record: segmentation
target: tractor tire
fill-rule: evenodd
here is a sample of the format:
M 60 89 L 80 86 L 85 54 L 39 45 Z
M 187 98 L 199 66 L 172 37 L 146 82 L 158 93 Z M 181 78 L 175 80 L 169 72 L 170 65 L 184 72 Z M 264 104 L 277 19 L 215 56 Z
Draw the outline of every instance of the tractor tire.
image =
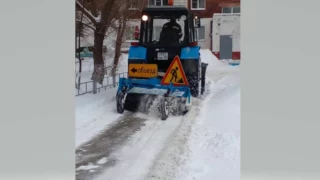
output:
M 201 82 L 201 94 L 202 96 L 205 91 L 205 77 L 206 76 L 202 77 Z
M 121 92 L 117 94 L 116 97 L 117 105 L 116 103 L 117 107 L 117 112 L 121 114 L 124 112 L 124 102 L 125 94 Z
M 169 114 L 169 107 L 170 109 L 168 99 L 167 97 L 162 97 L 160 101 L 160 108 L 161 120 L 166 120 L 168 118 Z
M 139 105 L 141 101 L 141 95 L 139 94 L 135 94 L 131 93 L 133 94 L 127 94 L 125 101 L 124 108 L 126 110 L 134 112 L 138 111 Z
M 206 63 L 201 63 L 201 96 L 205 91 L 206 76 L 206 71 L 208 64 Z
M 194 97 L 198 97 L 199 93 L 199 77 L 197 73 L 193 73 L 192 75 L 188 75 L 187 78 L 189 85 L 191 93 L 192 96 Z

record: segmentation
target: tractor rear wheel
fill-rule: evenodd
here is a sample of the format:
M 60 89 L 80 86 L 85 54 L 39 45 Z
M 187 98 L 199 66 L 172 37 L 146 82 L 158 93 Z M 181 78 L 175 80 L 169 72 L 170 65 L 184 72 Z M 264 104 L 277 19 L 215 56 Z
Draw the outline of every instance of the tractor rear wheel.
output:
M 124 112 L 125 97 L 125 94 L 121 92 L 117 94 L 116 97 L 117 105 L 116 103 L 117 107 L 117 112 L 121 114 Z
M 193 74 L 187 76 L 187 78 L 189 85 L 191 93 L 192 96 L 194 97 L 198 97 L 199 93 L 199 77 L 197 73 L 193 73 Z
M 205 91 L 206 76 L 206 71 L 208 64 L 206 63 L 201 63 L 201 96 Z
M 161 120 L 166 120 L 168 118 L 169 114 L 169 105 L 168 98 L 166 97 L 162 97 L 160 101 L 160 108 Z
M 124 109 L 129 111 L 136 112 L 138 110 L 142 95 L 141 94 L 137 94 L 131 93 L 129 95 L 128 93 L 125 100 Z

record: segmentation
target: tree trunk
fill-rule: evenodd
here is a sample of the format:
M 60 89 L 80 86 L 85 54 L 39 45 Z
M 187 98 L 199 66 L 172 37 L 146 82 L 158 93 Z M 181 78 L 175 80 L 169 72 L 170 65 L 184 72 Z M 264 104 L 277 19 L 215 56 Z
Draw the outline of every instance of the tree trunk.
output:
M 112 75 L 115 75 L 118 64 L 121 54 L 121 48 L 124 34 L 126 25 L 126 21 L 124 18 L 123 20 L 119 25 L 117 35 L 115 47 L 115 51 L 114 60 L 113 64 Z
M 99 83 L 100 84 L 104 83 L 103 82 L 105 72 L 103 56 L 103 45 L 105 30 L 106 29 L 104 26 L 100 26 L 98 25 L 94 33 L 94 50 L 93 54 L 94 62 L 94 70 L 92 76 L 92 80 Z
M 79 70 L 78 85 L 78 95 L 81 87 L 81 83 L 82 67 L 82 61 L 80 55 L 81 54 L 79 50 L 78 54 L 79 60 Z M 82 26 L 83 16 L 83 11 L 81 14 L 80 22 L 78 28 L 79 26 L 78 33 L 78 48 L 82 47 L 81 46 L 81 34 L 83 30 L 83 24 Z
M 113 65 L 111 73 L 112 73 L 113 79 L 113 87 L 116 87 L 116 73 L 120 56 L 121 56 L 121 47 L 124 33 L 125 29 L 125 25 L 126 23 L 124 19 L 123 20 L 123 21 L 119 23 L 119 27 L 118 28 L 116 41 L 115 48 L 115 52 Z

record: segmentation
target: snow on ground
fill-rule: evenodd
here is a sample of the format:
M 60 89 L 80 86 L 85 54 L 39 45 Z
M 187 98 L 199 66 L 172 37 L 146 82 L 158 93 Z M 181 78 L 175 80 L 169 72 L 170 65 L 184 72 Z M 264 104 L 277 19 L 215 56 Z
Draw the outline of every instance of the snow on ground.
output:
M 107 157 L 105 157 L 101 159 L 96 163 L 100 165 L 107 163 L 108 160 Z
M 117 161 L 116 165 L 106 170 L 103 174 L 96 178 L 96 180 L 138 180 L 142 179 L 147 175 L 149 171 L 149 167 L 152 166 L 153 161 L 156 159 L 157 155 L 165 143 L 165 142 L 174 130 L 178 127 L 181 122 L 181 117 L 171 117 L 169 121 L 162 121 L 157 117 L 147 117 L 148 119 L 145 126 L 141 128 L 142 129 L 132 136 L 126 145 L 114 153 L 113 152 L 112 157 L 116 157 Z M 138 114 L 137 116 L 146 118 L 146 115 Z
M 102 88 L 101 92 L 95 95 L 91 94 L 87 94 L 76 97 L 76 147 L 89 140 L 96 135 L 108 125 L 117 120 L 120 116 L 116 111 L 115 107 L 116 101 L 115 103 L 116 88 L 107 88 L 106 90 Z M 92 81 L 91 77 L 93 69 L 93 62 L 92 58 L 86 58 L 83 61 L 82 67 L 81 82 L 87 82 Z M 122 54 L 119 61 L 118 73 L 122 73 L 127 71 L 127 54 Z M 106 84 L 110 84 L 112 81 L 112 77 L 106 75 L 106 78 L 103 83 Z M 82 83 L 80 92 L 85 92 L 86 85 Z M 87 83 L 87 90 L 91 90 L 93 85 L 92 83 Z M 112 61 L 107 61 L 106 66 L 112 65 Z M 79 66 L 76 66 L 76 71 L 79 71 Z M 98 84 L 98 88 L 102 85 Z M 78 80 L 76 78 L 76 83 Z
M 212 93 L 204 102 L 201 109 L 200 114 L 192 128 L 191 134 L 187 146 L 189 152 L 185 153 L 188 157 L 184 167 L 180 169 L 181 180 L 195 180 L 193 179 L 210 180 L 220 179 L 227 180 L 233 180 L 240 179 L 240 99 L 239 76 L 230 75 L 232 76 L 225 76 L 221 81 L 221 86 L 216 89 L 212 88 L 217 92 Z
M 76 139 L 75 137 L 76 143 L 76 147 L 86 142 L 103 130 L 110 124 L 117 120 L 121 115 L 116 112 L 115 107 L 116 102 L 115 101 L 116 89 L 109 89 L 95 95 L 91 94 L 87 94 L 82 96 L 76 97 Z
M 202 49 L 200 52 L 201 54 L 201 58 L 202 62 L 209 63 L 208 69 L 207 72 L 207 78 L 214 77 L 218 74 L 225 73 L 229 73 L 238 72 L 240 68 L 240 66 L 236 66 L 232 67 L 229 66 L 227 61 L 220 61 L 217 57 L 212 54 L 210 50 L 206 49 Z
M 110 88 L 106 90 L 102 89 L 101 92 L 95 95 L 93 94 L 87 94 L 76 97 L 76 147 L 89 140 L 96 135 L 110 124 L 117 120 L 121 115 L 117 113 L 115 108 L 116 102 L 115 103 L 116 88 Z M 82 67 L 81 82 L 86 82 L 91 81 L 91 77 L 93 69 L 93 60 L 90 58 L 86 58 L 83 61 Z M 127 55 L 123 54 L 119 60 L 119 64 L 118 73 L 122 73 L 127 71 Z M 111 83 L 112 81 L 112 77 L 106 76 L 107 77 L 104 82 L 104 84 Z M 80 92 L 85 92 L 86 85 L 82 83 Z M 93 85 L 92 83 L 87 83 L 87 90 L 91 90 Z M 107 61 L 106 66 L 113 64 L 111 61 Z M 80 69 L 76 66 L 76 71 Z M 102 85 L 98 85 L 99 88 Z
M 231 66 L 223 64 L 213 55 L 209 52 L 202 52 L 202 54 L 209 62 L 208 71 L 207 75 L 210 80 L 217 77 L 216 73 L 223 73 L 223 78 L 217 82 L 210 85 L 210 92 L 198 109 L 200 109 L 199 115 L 193 125 L 187 142 L 184 148 L 186 149 L 181 157 L 185 161 L 176 173 L 179 180 L 193 180 L 197 179 L 202 180 L 236 180 L 240 179 L 240 71 L 240 67 Z
M 121 180 L 160 179 L 193 180 L 197 179 L 206 180 L 235 180 L 240 179 L 240 136 L 240 81 L 239 74 L 240 66 L 231 66 L 218 60 L 209 50 L 201 50 L 202 61 L 209 64 L 207 71 L 208 90 L 206 95 L 200 100 L 195 99 L 193 108 L 184 116 L 171 116 L 165 121 L 161 121 L 159 117 L 154 114 L 148 115 L 137 113 L 134 116 L 140 117 L 148 119 L 143 127 L 133 135 L 130 138 L 118 151 L 113 152 L 111 156 L 116 158 L 118 162 L 95 179 L 98 180 Z M 95 95 L 89 94 L 77 97 L 76 124 L 77 131 L 76 138 L 76 146 L 87 141 L 104 129 L 111 123 L 115 122 L 122 115 L 116 114 L 115 103 L 115 89 L 110 89 Z M 105 163 L 108 159 L 100 160 Z M 92 167 L 81 167 L 83 168 L 92 169 Z M 125 60 L 123 65 L 126 66 Z
M 99 166 L 94 165 L 90 164 L 86 166 L 81 166 L 78 168 L 76 169 L 79 170 L 92 170 L 98 168 Z
M 214 83 L 211 83 L 210 92 L 198 106 L 194 106 L 190 114 L 183 118 L 182 122 L 179 126 L 177 131 L 172 136 L 165 148 L 160 154 L 158 159 L 153 166 L 146 179 L 158 179 L 193 180 L 236 180 L 240 179 L 240 136 L 240 102 L 239 75 L 234 73 L 225 74 Z

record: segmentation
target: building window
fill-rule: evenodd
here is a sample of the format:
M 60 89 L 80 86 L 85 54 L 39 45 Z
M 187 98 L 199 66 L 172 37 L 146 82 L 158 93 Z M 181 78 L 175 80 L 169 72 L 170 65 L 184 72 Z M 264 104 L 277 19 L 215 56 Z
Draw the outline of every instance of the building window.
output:
M 191 9 L 205 9 L 205 0 L 191 0 Z
M 222 9 L 222 13 L 228 13 L 226 14 L 230 13 L 228 14 L 232 13 L 230 14 L 235 13 L 240 13 L 240 7 L 238 6 L 236 7 L 223 7 Z
M 168 0 L 149 0 L 149 4 L 148 2 L 149 6 L 163 6 L 168 5 Z
M 240 13 L 240 7 L 233 7 L 233 13 Z
M 205 26 L 200 26 L 202 27 L 198 28 L 197 35 L 197 39 L 200 40 L 205 40 Z

